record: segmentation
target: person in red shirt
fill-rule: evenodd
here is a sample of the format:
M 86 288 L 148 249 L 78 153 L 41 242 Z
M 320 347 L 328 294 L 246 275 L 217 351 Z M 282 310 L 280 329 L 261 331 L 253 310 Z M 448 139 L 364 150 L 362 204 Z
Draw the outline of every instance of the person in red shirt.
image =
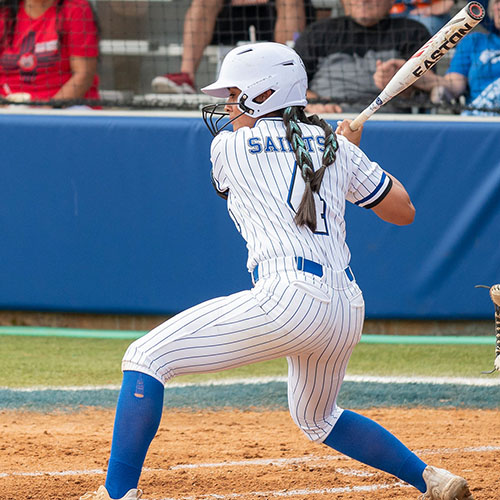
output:
M 23 100 L 34 101 L 99 99 L 97 68 L 99 36 L 97 23 L 92 9 L 87 0 L 4 0 L 0 4 L 0 95 L 8 99 L 20 94 L 24 96 Z

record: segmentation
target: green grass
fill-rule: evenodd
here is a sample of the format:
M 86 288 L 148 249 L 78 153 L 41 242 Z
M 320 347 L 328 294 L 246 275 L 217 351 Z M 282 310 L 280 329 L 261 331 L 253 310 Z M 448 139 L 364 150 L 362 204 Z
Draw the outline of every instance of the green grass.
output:
M 0 359 L 2 359 L 2 369 L 0 375 L 0 386 L 9 387 L 75 385 L 96 385 L 119 384 L 121 380 L 121 359 L 130 341 L 126 340 L 82 339 L 48 337 L 0 336 Z M 348 374 L 387 375 L 412 375 L 478 377 L 481 371 L 492 369 L 495 348 L 487 345 L 403 345 L 359 344 L 350 361 Z M 218 373 L 203 375 L 177 377 L 176 382 L 187 382 L 225 378 L 286 375 L 286 359 L 281 359 L 260 363 Z
M 493 368 L 494 354 L 494 347 L 485 345 L 382 345 L 360 344 L 356 348 L 349 364 L 348 373 L 353 374 L 402 375 L 472 377 L 479 376 L 481 371 Z
M 0 336 L 0 359 L 2 359 L 2 368 L 0 376 L 0 386 L 19 387 L 41 385 L 90 385 L 113 384 L 118 383 L 121 378 L 120 364 L 122 356 L 130 342 L 126 340 L 77 339 L 50 337 L 36 337 Z

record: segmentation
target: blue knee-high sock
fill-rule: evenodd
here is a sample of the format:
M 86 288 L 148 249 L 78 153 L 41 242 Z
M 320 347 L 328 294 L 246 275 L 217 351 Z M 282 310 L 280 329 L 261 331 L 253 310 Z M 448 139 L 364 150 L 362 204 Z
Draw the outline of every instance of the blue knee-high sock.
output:
M 422 492 L 426 492 L 426 486 L 422 476 L 426 464 L 422 461 L 392 434 L 374 421 L 349 410 L 344 410 L 331 432 L 324 441 L 325 444 L 342 453 L 361 462 L 394 475 L 417 488 Z
M 133 371 L 124 371 L 123 379 L 117 406 L 113 433 L 112 444 L 105 485 L 111 498 L 116 499 L 122 498 L 129 490 L 137 487 L 142 468 L 148 448 L 155 435 L 160 423 L 163 405 L 164 385 L 149 375 Z

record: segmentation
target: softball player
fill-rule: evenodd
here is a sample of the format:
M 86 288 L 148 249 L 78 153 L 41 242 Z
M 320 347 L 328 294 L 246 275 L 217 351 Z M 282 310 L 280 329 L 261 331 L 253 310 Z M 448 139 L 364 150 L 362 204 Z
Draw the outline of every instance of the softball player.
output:
M 227 103 L 204 108 L 204 119 L 214 135 L 211 151 L 213 183 L 217 192 L 227 200 L 228 211 L 248 246 L 248 267 L 254 283 L 253 289 L 210 300 L 178 314 L 130 345 L 123 359 L 123 381 L 118 402 L 106 482 L 95 492 L 81 496 L 81 500 L 138 499 L 142 493 L 137 487 L 146 453 L 160 423 L 165 383 L 176 375 L 218 371 L 250 363 L 286 356 L 288 361 L 288 396 L 291 418 L 310 440 L 323 443 L 348 456 L 399 477 L 424 493 L 424 498 L 436 500 L 472 500 L 466 481 L 444 470 L 426 465 L 389 432 L 362 415 L 337 407 L 336 400 L 352 350 L 360 340 L 364 316 L 364 300 L 349 265 L 350 253 L 345 241 L 344 200 L 373 211 L 384 220 L 397 224 L 411 224 L 415 211 L 403 186 L 342 135 L 336 136 L 326 121 L 305 115 L 307 79 L 301 59 L 292 49 L 277 43 L 257 43 L 234 48 L 224 59 L 218 80 L 201 90 L 212 96 L 227 97 Z M 339 131 L 359 143 L 361 133 L 350 133 L 347 122 L 341 123 Z M 226 114 L 234 132 L 220 131 Z

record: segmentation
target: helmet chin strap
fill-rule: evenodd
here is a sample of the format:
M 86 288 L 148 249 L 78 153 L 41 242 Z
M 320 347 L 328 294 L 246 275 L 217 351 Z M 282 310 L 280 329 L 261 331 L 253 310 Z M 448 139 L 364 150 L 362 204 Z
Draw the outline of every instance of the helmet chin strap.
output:
M 244 113 L 246 113 L 252 117 L 255 111 L 247 106 L 245 104 L 248 99 L 248 95 L 243 93 L 239 100 L 239 105 L 240 109 L 244 110 Z

